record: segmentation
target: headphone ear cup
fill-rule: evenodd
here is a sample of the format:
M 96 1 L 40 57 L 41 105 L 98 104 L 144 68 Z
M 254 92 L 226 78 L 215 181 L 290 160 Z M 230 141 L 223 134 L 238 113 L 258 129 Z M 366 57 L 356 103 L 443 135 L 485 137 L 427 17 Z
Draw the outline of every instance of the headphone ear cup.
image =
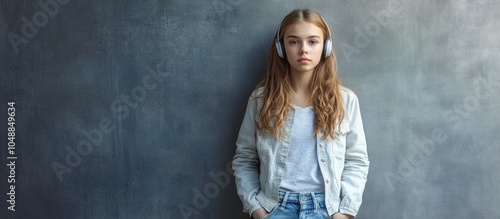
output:
M 283 41 L 279 41 L 281 46 L 281 50 L 283 55 L 283 58 L 286 59 L 286 53 L 284 43 Z
M 332 51 L 332 43 L 330 39 L 326 39 L 328 40 L 325 40 L 324 44 L 323 53 L 323 57 L 325 58 L 329 57 Z
M 283 50 L 284 48 L 282 42 L 280 40 L 276 39 L 275 45 L 277 52 L 277 53 L 280 58 L 284 58 L 284 50 Z

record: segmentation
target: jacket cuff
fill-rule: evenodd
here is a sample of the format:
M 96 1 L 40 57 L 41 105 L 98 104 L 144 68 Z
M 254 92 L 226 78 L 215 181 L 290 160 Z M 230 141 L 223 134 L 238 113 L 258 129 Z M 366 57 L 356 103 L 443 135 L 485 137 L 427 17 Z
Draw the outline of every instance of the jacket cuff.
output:
M 340 206 L 340 208 L 339 213 L 346 214 L 350 215 L 351 217 L 349 218 L 355 218 L 355 217 L 357 213 L 358 212 L 351 208 L 350 208 L 347 206 Z
M 255 198 L 254 201 L 250 203 L 250 207 L 251 206 L 248 210 L 249 216 L 252 217 L 252 213 L 256 211 L 257 209 L 262 208 L 263 208 L 260 204 Z

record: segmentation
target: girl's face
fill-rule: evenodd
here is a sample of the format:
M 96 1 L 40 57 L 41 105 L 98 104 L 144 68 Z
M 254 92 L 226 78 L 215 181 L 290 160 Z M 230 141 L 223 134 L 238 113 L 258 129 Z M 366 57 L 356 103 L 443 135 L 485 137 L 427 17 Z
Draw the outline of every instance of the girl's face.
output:
M 292 73 L 312 73 L 314 69 L 318 64 L 321 59 L 324 41 L 323 36 L 323 31 L 317 26 L 308 22 L 301 21 L 291 25 L 287 28 L 284 34 L 284 45 L 287 59 L 290 64 Z

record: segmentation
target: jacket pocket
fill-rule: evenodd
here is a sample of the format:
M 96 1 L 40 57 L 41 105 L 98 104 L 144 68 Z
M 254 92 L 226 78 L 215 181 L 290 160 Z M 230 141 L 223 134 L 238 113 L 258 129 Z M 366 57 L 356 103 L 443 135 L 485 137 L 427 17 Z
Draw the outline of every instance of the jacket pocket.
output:
M 336 135 L 334 140 L 333 141 L 333 153 L 337 155 L 342 155 L 342 157 L 345 153 L 346 147 L 346 140 L 347 134 L 350 130 L 349 122 L 347 121 L 343 121 L 335 132 Z

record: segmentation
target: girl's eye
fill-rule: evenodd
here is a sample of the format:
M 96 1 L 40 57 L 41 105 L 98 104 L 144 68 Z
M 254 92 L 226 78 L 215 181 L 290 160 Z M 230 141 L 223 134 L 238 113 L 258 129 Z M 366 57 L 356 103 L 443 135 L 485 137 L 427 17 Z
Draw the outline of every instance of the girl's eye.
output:
M 289 44 L 294 45 L 298 44 L 298 41 L 294 40 L 293 40 L 289 42 Z
M 313 40 L 315 41 L 310 41 L 310 44 L 314 45 L 319 43 L 320 42 Z

